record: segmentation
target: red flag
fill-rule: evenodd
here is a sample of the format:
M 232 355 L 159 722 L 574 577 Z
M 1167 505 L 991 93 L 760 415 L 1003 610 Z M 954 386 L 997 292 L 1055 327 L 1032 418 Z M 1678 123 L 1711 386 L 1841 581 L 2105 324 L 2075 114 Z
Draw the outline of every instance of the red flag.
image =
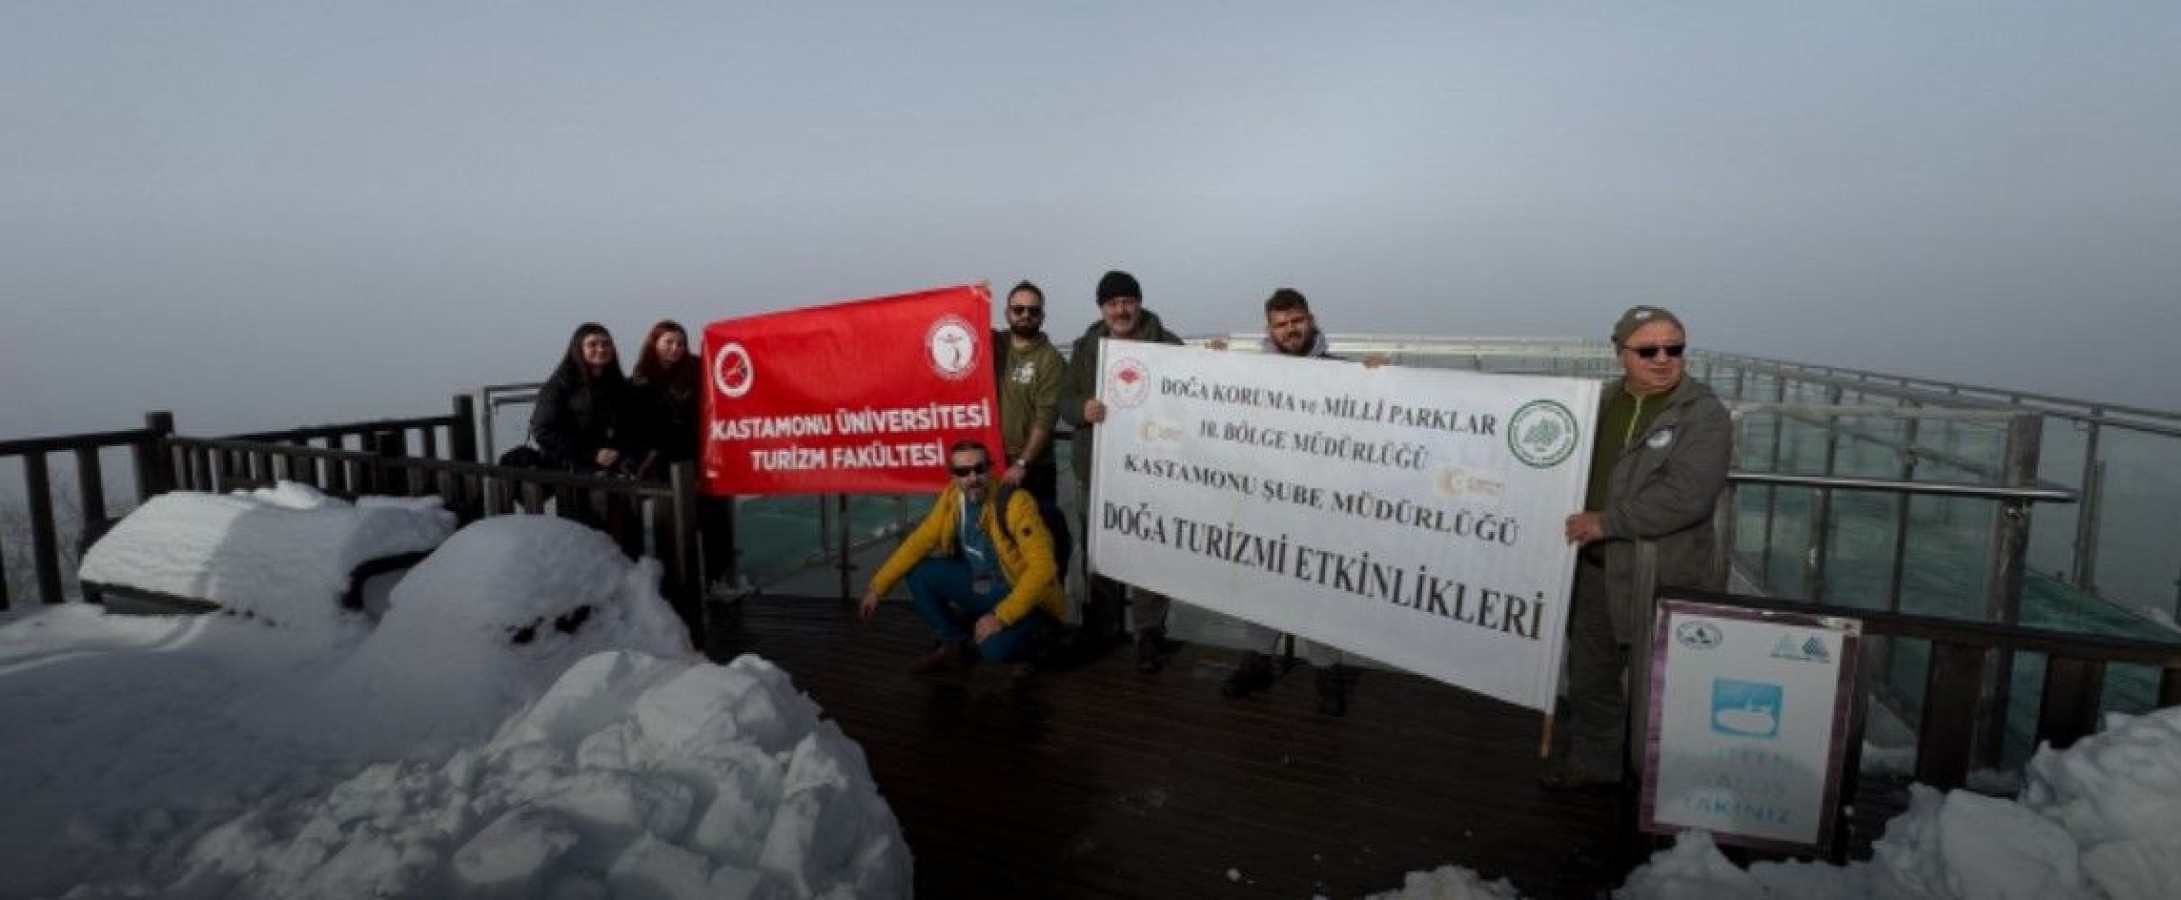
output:
M 997 466 L 1003 462 L 993 374 L 989 292 L 983 285 L 967 285 L 713 322 L 704 331 L 707 365 L 702 486 L 710 494 L 877 493 L 936 492 L 947 484 L 947 446 L 966 437 L 983 441 Z

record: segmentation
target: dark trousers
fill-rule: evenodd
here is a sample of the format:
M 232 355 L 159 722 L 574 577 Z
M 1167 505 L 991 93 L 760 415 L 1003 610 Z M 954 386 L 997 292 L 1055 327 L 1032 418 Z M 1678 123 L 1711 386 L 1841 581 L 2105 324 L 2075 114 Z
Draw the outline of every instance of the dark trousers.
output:
M 969 564 L 961 559 L 933 557 L 919 562 L 905 578 L 915 609 L 941 642 L 969 642 L 973 636 L 970 624 L 996 608 L 1007 593 L 1005 582 L 996 582 L 981 593 L 976 590 Z M 975 646 L 977 653 L 988 662 L 1017 661 L 1029 656 L 1037 632 L 1057 623 L 1044 609 L 1038 608 Z
M 1083 601 L 1082 630 L 1094 638 L 1119 638 L 1124 632 L 1124 607 L 1132 606 L 1135 614 L 1134 628 L 1139 632 L 1164 632 L 1170 600 L 1165 595 L 1127 585 L 1102 575 L 1093 575 L 1086 579 L 1089 596 Z M 1087 483 L 1083 483 L 1081 521 L 1086 541 L 1091 528 L 1091 492 Z
M 1604 567 L 1586 560 L 1578 562 L 1568 626 L 1566 715 L 1556 735 L 1556 742 L 1564 739 L 1565 758 L 1578 768 L 1601 777 L 1616 777 L 1624 770 L 1628 686 L 1624 685 L 1630 656 L 1629 646 L 1616 640 L 1612 626 Z

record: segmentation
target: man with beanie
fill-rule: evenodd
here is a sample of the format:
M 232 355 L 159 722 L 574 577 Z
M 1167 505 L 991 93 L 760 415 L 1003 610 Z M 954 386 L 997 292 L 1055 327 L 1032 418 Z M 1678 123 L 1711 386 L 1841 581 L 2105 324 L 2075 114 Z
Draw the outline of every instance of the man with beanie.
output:
M 1685 376 L 1686 331 L 1677 316 L 1658 307 L 1636 306 L 1623 313 L 1610 334 L 1623 375 L 1603 388 L 1585 508 L 1566 517 L 1564 538 L 1580 546 L 1568 632 L 1568 708 L 1541 781 L 1547 788 L 1564 790 L 1617 786 L 1625 775 L 1627 687 L 1624 682 L 1632 642 L 1648 638 L 1638 633 L 1650 596 L 1641 595 L 1635 582 L 1639 542 L 1656 546 L 1658 585 L 1716 590 L 1721 584 L 1712 525 L 1716 502 L 1725 485 L 1732 449 L 1732 425 L 1728 411 L 1707 386 Z
M 1091 482 L 1096 426 L 1105 420 L 1106 408 L 1097 397 L 1101 362 L 1098 357 L 1102 339 L 1146 341 L 1180 345 L 1183 339 L 1166 329 L 1155 314 L 1143 307 L 1141 286 L 1131 274 L 1117 270 L 1107 272 L 1098 282 L 1096 296 L 1101 316 L 1074 343 L 1062 387 L 1060 414 L 1073 428 L 1072 467 L 1081 491 L 1084 534 L 1088 535 L 1095 494 Z M 1142 589 L 1130 589 L 1109 578 L 1092 574 L 1083 613 L 1082 636 L 1089 646 L 1100 646 L 1121 636 L 1123 596 L 1128 594 L 1134 613 L 1136 633 L 1136 666 L 1139 672 L 1157 672 L 1163 664 L 1164 628 L 1169 600 L 1165 596 Z M 1086 561 L 1085 573 L 1095 572 L 1095 560 Z

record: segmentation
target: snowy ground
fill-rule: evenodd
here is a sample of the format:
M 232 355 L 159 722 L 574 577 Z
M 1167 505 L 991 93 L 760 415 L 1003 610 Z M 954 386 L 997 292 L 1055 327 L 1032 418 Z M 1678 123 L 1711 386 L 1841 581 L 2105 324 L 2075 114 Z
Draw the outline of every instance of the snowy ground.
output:
M 79 604 L 32 612 L 0 627 L 0 753 L 0 897 L 321 897 L 890 897 L 910 894 L 911 857 L 859 751 L 773 665 L 751 655 L 719 667 L 696 657 L 657 588 L 656 563 L 630 563 L 597 532 L 552 518 L 500 517 L 446 536 L 452 520 L 428 502 L 345 503 L 287 487 L 248 498 L 171 494 L 132 514 L 84 562 L 87 577 L 221 602 L 230 612 L 185 618 L 127 618 Z M 429 546 L 446 541 L 393 589 L 381 622 L 337 609 L 347 572 L 361 558 Z
M 0 897 L 900 897 L 911 893 L 911 857 L 859 751 L 771 664 L 749 655 L 721 667 L 697 658 L 658 591 L 656 563 L 630 563 L 600 534 L 553 518 L 501 517 L 449 534 L 453 520 L 429 501 L 342 503 L 293 486 L 246 496 L 167 495 L 131 515 L 84 562 L 87 577 L 220 602 L 229 612 L 177 618 L 111 616 L 84 604 L 34 611 L 0 627 Z M 1630 900 L 1697 898 L 2181 898 L 2181 708 L 2140 717 L 2113 717 L 2102 734 L 2032 760 L 2018 801 L 1919 788 L 1864 864 L 1730 864 L 1703 834 L 1689 834 L 1631 874 L 1616 896 Z M 348 571 L 362 559 L 439 546 L 392 590 L 381 621 L 338 610 Z M 1450 863 L 1379 897 L 1509 900 L 1520 888 Z

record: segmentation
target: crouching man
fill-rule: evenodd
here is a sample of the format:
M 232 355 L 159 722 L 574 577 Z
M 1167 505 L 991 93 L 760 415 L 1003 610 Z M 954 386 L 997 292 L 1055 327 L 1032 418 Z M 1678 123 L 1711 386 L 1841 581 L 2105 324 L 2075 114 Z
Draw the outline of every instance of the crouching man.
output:
M 915 673 L 933 673 L 960 669 L 977 659 L 1012 662 L 1014 677 L 1030 675 L 1029 654 L 1038 631 L 1058 626 L 1066 610 L 1066 598 L 1058 581 L 1051 540 L 1035 500 L 1027 491 L 995 490 L 989 449 L 975 440 L 962 440 L 949 447 L 950 484 L 938 496 L 928 514 L 874 574 L 858 609 L 860 619 L 870 620 L 882 596 L 905 578 L 916 611 L 934 631 L 938 646 L 914 665 Z

